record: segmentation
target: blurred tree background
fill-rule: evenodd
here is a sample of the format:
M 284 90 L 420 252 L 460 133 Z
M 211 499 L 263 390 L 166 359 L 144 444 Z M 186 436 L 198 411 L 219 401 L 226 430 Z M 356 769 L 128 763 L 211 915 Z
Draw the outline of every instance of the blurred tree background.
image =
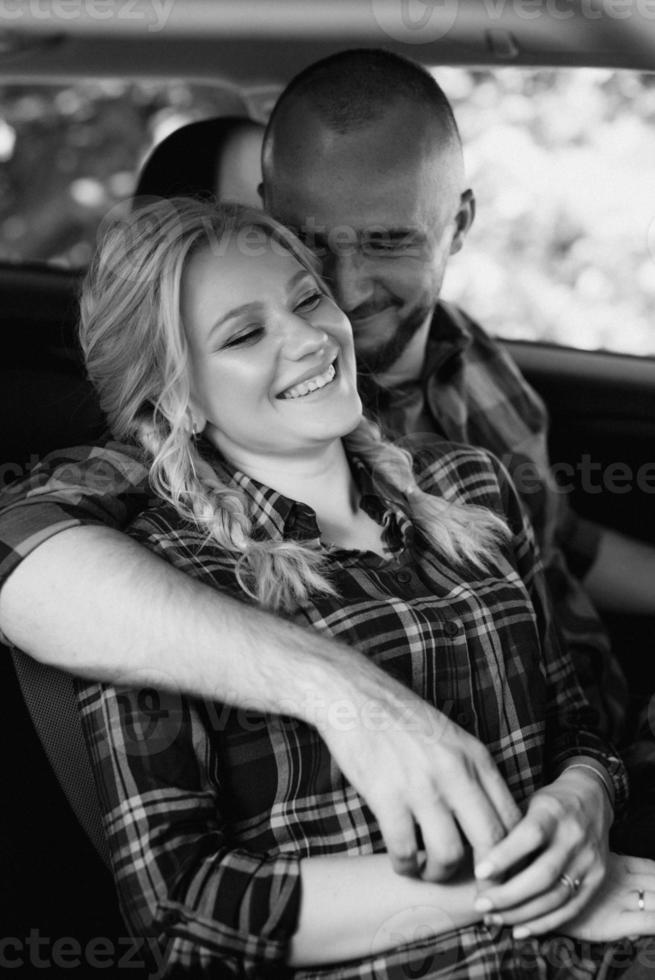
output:
M 451 260 L 444 288 L 445 297 L 460 303 L 492 332 L 504 337 L 536 339 L 589 349 L 602 348 L 637 354 L 655 354 L 655 76 L 597 70 L 482 71 L 440 67 L 435 73 L 452 100 L 464 140 L 467 171 L 477 198 L 477 218 L 464 250 Z M 217 115 L 246 113 L 263 120 L 273 98 L 271 90 L 238 92 L 232 89 L 174 83 L 133 83 L 97 80 L 58 86 L 0 86 L 0 260 L 45 261 L 81 267 L 89 261 L 98 222 L 109 209 L 124 206 L 134 186 L 135 174 L 150 148 L 175 128 L 191 120 Z
M 181 83 L 130 83 L 115 80 L 82 82 L 59 87 L 45 85 L 0 87 L 0 261 L 44 261 L 76 267 L 85 267 L 93 249 L 97 225 L 110 208 L 127 207 L 139 168 L 152 147 L 175 129 L 195 119 L 235 114 L 261 119 L 271 98 L 265 91 L 242 94 L 233 89 Z
M 522 71 L 510 68 L 492 73 L 441 68 L 436 74 L 452 100 L 463 137 L 468 176 L 477 198 L 477 218 L 464 249 L 450 262 L 443 295 L 458 301 L 493 333 L 512 339 L 535 339 L 587 349 L 606 349 L 633 354 L 655 354 L 655 76 L 597 70 Z

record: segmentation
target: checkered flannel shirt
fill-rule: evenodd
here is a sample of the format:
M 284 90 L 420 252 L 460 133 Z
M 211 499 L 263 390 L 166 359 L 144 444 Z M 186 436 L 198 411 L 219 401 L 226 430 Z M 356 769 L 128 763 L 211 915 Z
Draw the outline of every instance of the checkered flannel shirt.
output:
M 122 909 L 132 930 L 158 938 L 172 976 L 284 977 L 286 949 L 297 924 L 300 895 L 300 859 L 327 854 L 361 855 L 384 850 L 378 824 L 366 804 L 341 773 L 315 729 L 293 717 L 267 715 L 256 711 L 79 681 L 81 715 L 93 761 Z M 290 618 L 353 646 L 486 743 L 520 806 L 572 755 L 589 754 L 607 768 L 620 808 L 627 792 L 621 760 L 594 729 L 595 714 L 585 702 L 569 658 L 561 652 L 532 535 L 515 492 L 497 461 L 480 451 L 444 443 L 418 476 L 421 488 L 450 500 L 487 506 L 507 518 L 512 539 L 496 550 L 489 571 L 459 570 L 436 554 L 403 513 L 382 502 L 362 462 L 353 461 L 365 511 L 382 525 L 390 557 L 321 545 L 314 511 L 228 468 L 207 450 L 224 481 L 232 481 L 246 494 L 257 536 L 308 541 L 324 549 L 337 597 L 312 596 Z M 514 944 L 509 932 L 477 925 L 337 966 L 295 971 L 294 977 L 391 979 L 400 976 L 466 978 L 524 977 L 526 961 L 550 965 L 551 947 L 537 941 Z M 234 557 L 163 503 L 140 516 L 130 530 L 137 539 L 173 565 L 222 592 L 249 601 L 236 582 Z M 612 951 L 603 944 L 582 948 L 565 940 L 582 976 L 595 976 Z M 563 970 L 548 976 L 576 976 Z
M 613 740 L 620 740 L 627 708 L 627 688 L 620 667 L 611 653 L 607 637 L 587 595 L 567 570 L 560 546 L 580 573 L 593 562 L 598 536 L 593 526 L 574 517 L 550 476 L 546 443 L 547 415 L 542 401 L 525 381 L 507 353 L 461 310 L 440 302 L 435 312 L 424 373 L 420 383 L 385 393 L 361 380 L 366 403 L 386 424 L 387 432 L 409 434 L 408 445 L 414 452 L 429 447 L 435 435 L 488 449 L 500 458 L 512 476 L 535 527 L 555 605 L 558 624 L 571 653 L 588 700 L 599 713 L 604 732 Z M 51 535 L 77 524 L 104 524 L 121 529 L 145 506 L 149 495 L 146 470 L 138 453 L 132 446 L 110 443 L 52 453 L 26 478 L 6 488 L 0 495 L 0 585 L 20 560 Z

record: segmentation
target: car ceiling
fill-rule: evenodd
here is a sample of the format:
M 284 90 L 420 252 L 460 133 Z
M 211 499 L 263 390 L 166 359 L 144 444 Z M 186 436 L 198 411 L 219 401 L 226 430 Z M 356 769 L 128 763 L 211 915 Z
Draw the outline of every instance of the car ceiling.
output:
M 4 0 L 0 21 L 0 75 L 7 80 L 85 76 L 170 77 L 231 80 L 250 84 L 284 82 L 302 67 L 335 50 L 355 46 L 383 46 L 428 64 L 564 66 L 597 66 L 655 70 L 655 0 L 399 0 L 141 0 Z

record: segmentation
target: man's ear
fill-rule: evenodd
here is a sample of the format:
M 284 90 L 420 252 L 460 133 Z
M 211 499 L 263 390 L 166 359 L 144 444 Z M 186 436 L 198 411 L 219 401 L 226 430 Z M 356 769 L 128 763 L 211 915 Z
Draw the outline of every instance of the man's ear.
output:
M 450 250 L 451 255 L 457 253 L 462 247 L 475 218 L 476 208 L 475 195 L 470 187 L 461 194 L 459 207 L 455 217 L 455 233 L 452 240 Z

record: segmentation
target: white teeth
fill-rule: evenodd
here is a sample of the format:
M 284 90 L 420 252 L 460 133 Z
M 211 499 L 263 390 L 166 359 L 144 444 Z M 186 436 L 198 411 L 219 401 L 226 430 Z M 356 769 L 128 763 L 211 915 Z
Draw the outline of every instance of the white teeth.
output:
M 279 397 L 286 399 L 298 398 L 304 396 L 313 391 L 324 387 L 334 379 L 336 372 L 332 363 L 325 372 L 312 378 L 298 384 L 284 391 Z

